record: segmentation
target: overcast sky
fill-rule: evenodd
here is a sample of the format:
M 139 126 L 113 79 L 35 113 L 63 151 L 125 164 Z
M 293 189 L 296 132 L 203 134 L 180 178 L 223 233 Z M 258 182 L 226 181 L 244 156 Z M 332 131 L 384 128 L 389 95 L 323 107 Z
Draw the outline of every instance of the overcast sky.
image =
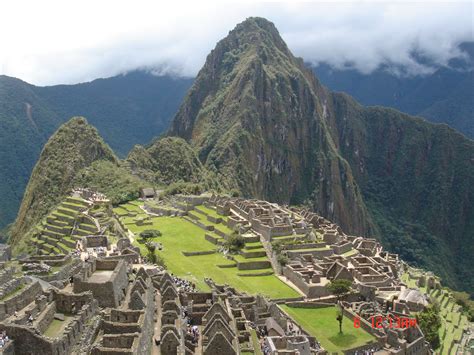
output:
M 43 0 L 39 1 L 1 0 L 0 5 L 0 73 L 17 77 L 38 85 L 85 82 L 99 77 L 107 77 L 142 67 L 157 68 L 160 72 L 193 77 L 203 64 L 208 53 L 235 25 L 250 16 L 262 16 L 274 22 L 292 51 L 309 62 L 326 61 L 337 68 L 349 64 L 363 72 L 370 72 L 384 62 L 401 66 L 410 73 L 424 73 L 432 69 L 415 63 L 411 55 L 415 50 L 437 65 L 444 65 L 451 58 L 461 55 L 457 47 L 460 42 L 473 40 L 473 1 L 442 2 L 436 1 L 409 2 L 397 1 L 293 3 L 207 2 L 197 1 L 186 3 L 175 1 L 111 1 L 105 0 L 57 1 Z

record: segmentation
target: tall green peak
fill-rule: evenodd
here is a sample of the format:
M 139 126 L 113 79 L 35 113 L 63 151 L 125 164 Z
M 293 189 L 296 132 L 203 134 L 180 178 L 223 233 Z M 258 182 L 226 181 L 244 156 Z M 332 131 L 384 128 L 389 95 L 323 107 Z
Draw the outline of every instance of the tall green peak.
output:
M 206 169 L 217 173 L 221 182 L 239 189 L 244 196 L 284 203 L 305 205 L 338 224 L 349 234 L 374 236 L 411 263 L 433 270 L 442 276 L 448 285 L 473 292 L 474 269 L 470 239 L 474 233 L 474 142 L 444 125 L 431 124 L 422 119 L 381 107 L 363 107 L 346 95 L 332 93 L 321 85 L 312 72 L 290 52 L 273 24 L 265 19 L 250 18 L 237 26 L 212 50 L 172 122 L 168 135 L 184 138 L 195 151 Z
M 246 196 L 273 200 L 284 203 L 307 203 L 320 212 L 334 219 L 344 227 L 365 235 L 372 230 L 370 221 L 348 165 L 338 153 L 326 120 L 329 113 L 328 94 L 302 62 L 293 56 L 271 22 L 260 18 L 250 18 L 240 24 L 218 43 L 207 59 L 173 121 L 169 134 L 184 138 L 196 149 L 201 160 L 209 170 L 219 171 L 227 185 L 236 187 Z
M 74 187 L 73 182 L 78 172 L 87 167 L 96 161 L 105 160 L 118 165 L 118 160 L 112 151 L 99 135 L 96 129 L 89 124 L 84 117 L 74 117 L 60 127 L 47 142 L 42 151 L 39 160 L 34 168 L 25 192 L 16 221 L 12 226 L 10 243 L 14 245 L 20 244 L 27 234 L 30 228 L 48 213 L 50 209 L 57 205 L 64 196 Z

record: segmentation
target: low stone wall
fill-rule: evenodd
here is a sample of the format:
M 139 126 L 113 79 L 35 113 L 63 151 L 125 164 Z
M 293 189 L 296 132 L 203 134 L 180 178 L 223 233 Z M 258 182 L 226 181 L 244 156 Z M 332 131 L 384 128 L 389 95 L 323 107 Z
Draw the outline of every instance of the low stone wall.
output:
M 322 248 L 326 247 L 327 243 L 323 243 L 325 242 L 321 243 L 309 243 L 295 244 L 291 244 L 283 245 L 283 248 L 286 250 L 293 250 L 311 248 Z
M 54 314 L 56 313 L 56 306 L 55 302 L 51 302 L 46 308 L 38 317 L 34 322 L 34 326 L 42 333 L 46 332 L 45 331 L 51 323 L 54 318 Z
M 248 251 L 242 251 L 242 255 L 246 258 L 250 258 L 261 257 L 266 256 L 266 254 L 265 250 L 261 251 L 254 251 L 250 250 Z
M 237 262 L 237 268 L 240 270 L 254 270 L 270 268 L 272 264 L 268 261 L 247 261 L 245 262 Z
M 191 215 L 189 215 L 185 217 L 185 219 L 203 229 L 207 231 L 214 231 L 217 233 L 217 229 L 216 231 L 214 230 L 214 226 L 210 225 L 207 225 L 198 220 L 194 219 L 193 219 Z
M 286 305 L 290 307 L 297 308 L 322 308 L 335 307 L 336 297 L 334 297 L 334 301 L 333 303 L 325 302 L 308 301 L 298 302 L 287 302 Z
M 236 275 L 243 277 L 263 276 L 269 276 L 274 274 L 274 272 L 272 271 L 264 271 L 266 272 L 254 273 L 239 273 Z
M 332 245 L 330 246 L 334 253 L 339 255 L 350 251 L 352 248 L 352 243 L 347 242 L 347 243 L 340 245 Z
M 207 215 L 207 220 L 213 223 L 218 224 L 222 223 L 222 218 L 218 217 L 219 218 L 212 217 L 214 216 Z
M 205 235 L 205 239 L 210 242 L 216 245 L 219 245 L 221 240 L 221 238 L 219 238 L 212 236 L 211 235 L 206 233 Z
M 68 279 L 78 273 L 82 267 L 82 261 L 79 259 L 73 259 L 70 263 L 64 266 L 59 270 L 51 275 L 47 275 L 41 276 L 41 279 L 47 282 L 51 282 L 56 281 Z
M 19 288 L 25 283 L 25 279 L 23 277 L 19 277 L 17 278 L 13 278 L 8 280 L 1 285 L 0 286 L 0 299 L 8 297 L 8 295 L 12 293 Z
M 16 311 L 20 310 L 35 300 L 36 296 L 40 295 L 42 291 L 41 287 L 39 282 L 35 282 L 24 287 L 19 293 L 8 299 L 0 303 L 0 321 L 11 315 Z
M 324 249 L 322 250 L 309 250 L 293 251 L 289 250 L 287 253 L 289 258 L 293 258 L 302 255 L 312 255 L 314 258 L 321 259 L 325 257 L 330 256 L 334 253 L 332 249 Z
M 210 250 L 208 251 L 204 251 L 190 252 L 182 251 L 182 254 L 185 256 L 192 256 L 209 255 L 214 254 L 217 252 L 214 250 Z
M 108 248 L 108 240 L 107 236 L 101 235 L 90 235 L 82 238 L 83 246 L 86 248 L 104 247 Z
M 114 334 L 131 333 L 135 333 L 135 332 L 139 333 L 141 332 L 141 328 L 139 324 L 135 323 L 123 323 L 108 321 L 103 321 L 102 326 L 102 330 L 103 330 L 105 334 Z
M 43 262 L 48 265 L 51 266 L 60 266 L 64 265 L 70 261 L 72 256 L 68 255 L 46 255 L 44 256 L 32 256 L 28 258 L 24 259 L 20 261 L 20 264 L 29 263 L 34 263 Z
M 215 233 L 225 239 L 226 239 L 230 236 L 229 235 L 223 232 L 218 229 L 214 229 L 214 226 L 213 228 Z

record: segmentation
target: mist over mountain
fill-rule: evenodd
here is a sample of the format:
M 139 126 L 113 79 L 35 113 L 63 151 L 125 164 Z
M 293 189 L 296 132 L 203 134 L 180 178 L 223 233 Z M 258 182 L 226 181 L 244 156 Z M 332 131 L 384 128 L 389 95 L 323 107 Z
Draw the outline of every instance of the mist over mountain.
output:
M 346 92 L 365 105 L 375 105 L 392 107 L 403 112 L 423 117 L 432 122 L 445 123 L 458 130 L 470 138 L 474 138 L 474 42 L 466 42 L 459 45 L 460 51 L 465 55 L 455 60 L 451 60 L 447 66 L 439 67 L 430 74 L 408 75 L 396 71 L 388 65 L 384 65 L 376 70 L 366 74 L 354 69 L 335 69 L 331 65 L 323 63 L 313 67 L 315 73 L 322 83 L 332 90 Z

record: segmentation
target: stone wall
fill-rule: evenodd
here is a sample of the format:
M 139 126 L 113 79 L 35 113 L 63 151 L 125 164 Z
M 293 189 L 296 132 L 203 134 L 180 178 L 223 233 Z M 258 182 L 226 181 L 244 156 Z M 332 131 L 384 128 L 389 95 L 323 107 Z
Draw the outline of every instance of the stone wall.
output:
M 74 277 L 74 293 L 81 293 L 87 291 L 92 291 L 94 298 L 98 299 L 100 307 L 118 307 L 125 296 L 125 291 L 128 285 L 127 265 L 124 260 L 109 260 L 97 259 L 95 262 L 95 269 L 93 266 L 94 271 L 107 270 L 114 270 L 108 281 L 101 283 L 97 283 L 89 282 L 79 277 Z
M 16 311 L 18 311 L 25 307 L 29 304 L 33 302 L 37 296 L 41 294 L 42 290 L 39 282 L 35 282 L 25 286 L 20 292 L 16 294 L 12 297 L 0 303 L 0 321 L 11 315 Z
M 271 267 L 271 265 L 269 261 L 246 261 L 244 262 L 237 262 L 237 268 L 240 270 L 250 270 L 265 269 Z
M 13 293 L 16 290 L 21 287 L 25 283 L 25 279 L 22 277 L 18 277 L 20 278 L 13 278 L 9 279 L 0 285 L 0 299 L 7 298 L 9 294 Z
M 78 293 L 68 293 L 66 292 L 53 290 L 53 298 L 56 303 L 56 307 L 57 311 L 61 313 L 72 314 L 76 314 L 85 305 L 92 303 L 93 299 L 92 292 L 89 291 L 77 294 Z
M 34 326 L 42 333 L 44 333 L 54 318 L 54 314 L 56 313 L 56 306 L 54 302 L 51 302 L 46 308 L 43 312 L 41 312 L 37 319 L 34 322 Z
M 90 235 L 82 238 L 82 242 L 84 247 L 87 248 L 104 247 L 108 248 L 108 240 L 107 236 L 103 235 Z
M 72 276 L 76 275 L 80 270 L 82 268 L 83 262 L 79 259 L 73 259 L 71 262 L 63 266 L 61 269 L 54 273 L 50 275 L 43 275 L 42 274 L 41 279 L 47 282 L 51 282 L 56 281 L 68 279 Z

